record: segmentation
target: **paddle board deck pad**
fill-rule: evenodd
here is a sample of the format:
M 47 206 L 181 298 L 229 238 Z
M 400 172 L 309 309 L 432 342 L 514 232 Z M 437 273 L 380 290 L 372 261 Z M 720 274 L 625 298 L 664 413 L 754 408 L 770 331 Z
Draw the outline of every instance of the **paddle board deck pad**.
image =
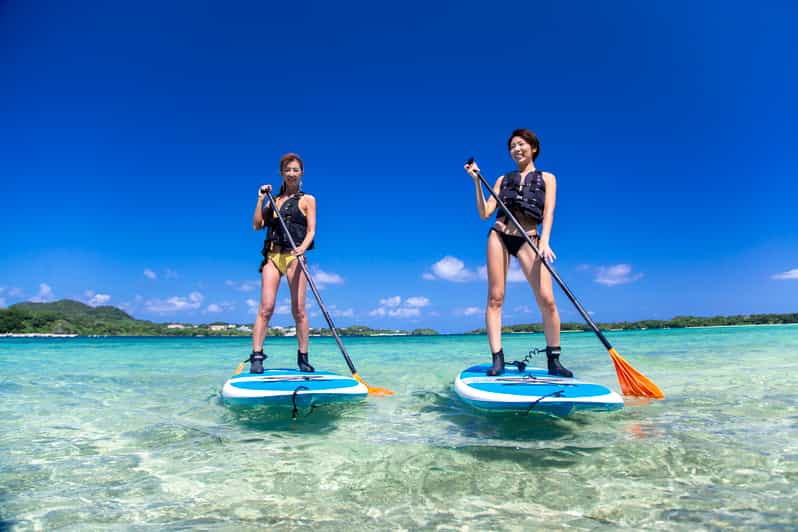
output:
M 350 376 L 343 376 L 329 371 L 301 372 L 296 369 L 265 369 L 263 374 L 242 373 L 231 378 L 224 384 L 221 394 L 224 402 L 229 405 L 242 406 L 304 407 L 328 404 L 334 404 L 361 401 L 367 397 L 368 393 L 367 387 Z
M 602 385 L 585 382 L 578 379 L 548 375 L 547 369 L 528 367 L 522 372 L 515 366 L 506 365 L 504 374 L 497 376 L 487 376 L 486 372 L 491 366 L 485 364 L 470 367 L 459 374 L 455 381 L 455 391 L 464 402 L 481 411 L 515 413 L 542 413 L 562 417 L 578 411 L 609 411 L 618 410 L 623 407 L 623 400 L 619 394 Z

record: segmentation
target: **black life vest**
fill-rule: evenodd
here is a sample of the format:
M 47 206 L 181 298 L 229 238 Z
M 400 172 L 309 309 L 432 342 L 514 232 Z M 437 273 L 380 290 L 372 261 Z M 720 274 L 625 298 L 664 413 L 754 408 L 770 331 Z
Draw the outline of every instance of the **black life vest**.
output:
M 499 198 L 513 214 L 520 213 L 535 220 L 539 223 L 542 221 L 545 202 L 545 182 L 541 171 L 536 169 L 527 174 L 524 184 L 521 185 L 521 174 L 517 170 L 505 174 L 500 187 Z
M 279 211 L 296 246 L 301 245 L 307 233 L 307 219 L 299 206 L 299 202 L 304 193 L 300 191 L 296 193 L 283 202 Z M 279 220 L 275 215 L 272 204 L 270 202 L 263 210 L 263 216 L 267 232 L 262 253 L 265 257 L 273 244 L 289 252 L 292 248 L 290 241 L 287 237 Z M 314 249 L 315 240 L 310 243 L 307 249 Z

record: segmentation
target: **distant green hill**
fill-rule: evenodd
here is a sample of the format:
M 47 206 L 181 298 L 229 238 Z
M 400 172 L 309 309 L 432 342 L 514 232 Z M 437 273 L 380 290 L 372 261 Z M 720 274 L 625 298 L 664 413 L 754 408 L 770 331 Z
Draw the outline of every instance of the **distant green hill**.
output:
M 0 309 L 0 334 L 75 334 L 83 336 L 97 335 L 102 336 L 249 336 L 251 332 L 231 327 L 213 331 L 212 327 L 228 325 L 220 322 L 199 326 L 185 325 L 181 328 L 169 327 L 165 324 L 135 319 L 125 312 L 113 306 L 92 307 L 78 301 L 65 299 L 56 302 L 44 303 L 23 302 L 15 304 L 6 309 Z M 377 334 L 409 334 L 405 331 L 374 330 L 364 326 L 355 326 L 339 330 L 343 336 L 369 336 Z M 281 336 L 285 331 L 278 329 L 269 329 L 269 336 Z M 329 329 L 313 329 L 311 333 L 326 335 L 331 334 Z M 419 330 L 411 334 L 438 334 L 430 329 Z
M 73 319 L 88 318 L 104 320 L 130 320 L 137 321 L 122 310 L 112 306 L 106 306 L 92 307 L 77 301 L 67 299 L 49 303 L 20 302 L 10 307 L 38 315 L 53 313 L 61 315 L 64 319 Z
M 28 302 L 18 303 L 6 309 L 0 309 L 0 334 L 4 333 L 75 334 L 83 336 L 97 335 L 104 336 L 195 336 L 202 335 L 225 336 L 248 336 L 250 332 L 234 329 L 213 330 L 206 326 L 186 326 L 182 328 L 170 328 L 166 325 L 144 320 L 138 320 L 118 308 L 110 306 L 93 307 L 74 300 L 62 300 L 49 303 L 36 303 Z
M 0 333 L 41 333 L 95 335 L 155 335 L 162 334 L 163 326 L 152 322 L 135 319 L 120 309 L 110 306 L 92 307 L 71 299 L 48 303 L 38 303 L 26 302 L 13 305 L 7 309 L 0 309 Z

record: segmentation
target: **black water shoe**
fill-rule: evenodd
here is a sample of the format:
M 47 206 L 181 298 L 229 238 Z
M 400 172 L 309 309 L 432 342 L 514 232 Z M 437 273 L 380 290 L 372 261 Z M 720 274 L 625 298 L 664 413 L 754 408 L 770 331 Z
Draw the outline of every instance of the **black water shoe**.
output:
M 308 357 L 308 353 L 303 353 L 299 350 L 297 353 L 297 364 L 301 372 L 313 372 L 315 371 L 314 367 L 309 364 Z
M 559 360 L 561 352 L 560 346 L 546 346 L 546 353 L 548 361 L 548 375 L 567 377 L 573 377 L 573 373 L 562 365 Z
M 489 376 L 497 376 L 503 374 L 504 370 L 504 356 L 503 349 L 501 349 L 496 353 L 492 353 L 492 367 L 487 370 L 486 374 Z
M 250 374 L 262 374 L 264 371 L 263 365 L 263 361 L 266 359 L 266 355 L 261 351 L 257 352 L 253 351 L 249 358 L 250 364 Z

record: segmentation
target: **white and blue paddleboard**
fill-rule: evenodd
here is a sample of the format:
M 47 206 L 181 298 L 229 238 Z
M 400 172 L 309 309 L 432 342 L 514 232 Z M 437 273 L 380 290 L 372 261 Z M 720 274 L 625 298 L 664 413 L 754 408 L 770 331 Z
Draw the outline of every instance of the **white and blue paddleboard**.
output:
M 264 369 L 263 374 L 242 373 L 231 378 L 224 384 L 221 394 L 224 402 L 229 405 L 242 406 L 305 407 L 320 405 L 361 401 L 367 397 L 368 393 L 366 386 L 353 378 L 326 371 L 301 372 L 296 369 Z
M 618 410 L 623 407 L 623 400 L 619 394 L 602 385 L 585 382 L 574 378 L 551 376 L 545 369 L 529 367 L 520 372 L 516 366 L 506 365 L 504 374 L 497 376 L 487 376 L 486 372 L 491 366 L 485 364 L 470 367 L 461 372 L 455 380 L 455 391 L 464 402 L 477 409 L 490 412 L 523 413 L 542 413 L 562 417 L 578 411 L 609 411 Z

